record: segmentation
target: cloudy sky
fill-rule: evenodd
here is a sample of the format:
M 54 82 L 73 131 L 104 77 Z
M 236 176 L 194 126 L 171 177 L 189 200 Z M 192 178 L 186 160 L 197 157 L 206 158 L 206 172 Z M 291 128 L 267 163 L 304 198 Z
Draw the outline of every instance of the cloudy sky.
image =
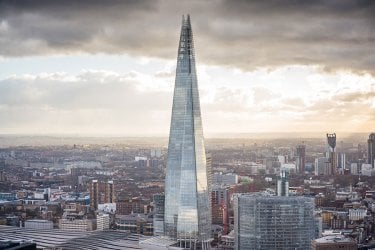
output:
M 368 132 L 375 129 L 375 2 L 362 0 L 332 0 L 320 1 L 270 0 L 248 1 L 244 0 L 180 1 L 166 0 L 100 1 L 0 0 L 0 134 L 65 134 L 88 135 L 167 135 L 169 130 L 176 56 L 182 14 L 190 12 L 195 42 L 203 124 L 206 135 L 225 133 L 291 132 Z

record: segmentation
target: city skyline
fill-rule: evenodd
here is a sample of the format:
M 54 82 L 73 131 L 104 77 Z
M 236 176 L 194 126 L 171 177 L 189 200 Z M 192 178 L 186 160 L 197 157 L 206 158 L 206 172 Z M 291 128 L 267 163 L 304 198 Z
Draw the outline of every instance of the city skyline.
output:
M 368 1 L 332 1 L 307 3 L 264 1 L 223 1 L 198 2 L 184 1 L 177 4 L 172 1 L 123 1 L 67 2 L 63 5 L 46 1 L 0 1 L 0 134 L 117 135 L 167 136 L 172 99 L 173 77 L 176 66 L 174 58 L 176 37 L 169 35 L 178 33 L 178 21 L 183 13 L 190 13 L 193 17 L 195 33 L 201 40 L 196 48 L 200 63 L 197 70 L 200 81 L 201 104 L 204 129 L 208 135 L 227 133 L 308 132 L 323 133 L 330 131 L 371 133 L 375 124 L 375 82 L 372 56 L 374 52 L 374 4 Z

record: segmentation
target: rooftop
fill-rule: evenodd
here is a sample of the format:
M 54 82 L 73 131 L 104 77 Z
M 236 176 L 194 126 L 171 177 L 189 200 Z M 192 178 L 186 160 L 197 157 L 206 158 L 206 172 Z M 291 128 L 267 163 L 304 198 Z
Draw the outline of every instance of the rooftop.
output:
M 323 243 L 327 244 L 328 243 L 338 243 L 336 242 L 345 243 L 355 243 L 352 239 L 345 237 L 341 235 L 334 235 L 330 236 L 326 236 L 321 238 L 315 239 L 315 242 L 323 244 Z
M 39 247 L 49 248 L 78 249 L 144 249 L 139 246 L 139 241 L 149 238 L 141 235 L 132 234 L 126 231 L 109 230 L 99 231 L 77 232 L 55 229 L 38 230 L 7 226 L 0 226 L 0 241 L 5 241 L 9 240 L 14 241 L 24 241 L 37 243 L 38 248 Z

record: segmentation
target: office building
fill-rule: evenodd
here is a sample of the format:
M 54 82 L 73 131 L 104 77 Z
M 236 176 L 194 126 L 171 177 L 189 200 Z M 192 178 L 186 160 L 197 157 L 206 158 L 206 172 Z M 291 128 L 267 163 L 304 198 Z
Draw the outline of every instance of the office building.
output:
M 352 208 L 354 209 L 349 209 L 349 220 L 352 221 L 359 221 L 364 220 L 364 219 L 367 215 L 367 209 L 365 208 Z
M 369 136 L 368 143 L 368 161 L 367 163 L 372 165 L 373 169 L 375 166 L 375 133 L 371 133 Z
M 315 175 L 327 175 L 329 171 L 328 170 L 330 166 L 329 161 L 330 160 L 326 157 L 319 157 L 315 159 L 314 167 L 315 171 Z
M 288 173 L 286 169 L 281 169 L 280 175 L 278 176 L 277 181 L 277 196 L 289 196 L 289 188 Z
M 306 150 L 306 146 L 302 144 L 300 145 L 298 145 L 296 149 L 296 164 L 297 172 L 301 174 L 304 174 L 305 172 L 305 166 Z
M 358 175 L 358 164 L 356 163 L 351 163 L 350 168 L 350 173 L 353 175 Z
M 315 236 L 314 200 L 312 198 L 296 196 L 298 197 L 272 196 L 258 193 L 253 194 L 237 194 L 234 198 L 234 221 L 235 243 L 235 250 L 245 249 L 249 250 L 256 249 L 290 249 L 305 250 L 310 248 L 311 242 Z
M 59 229 L 63 230 L 76 231 L 92 231 L 93 229 L 93 225 L 92 220 L 88 219 L 59 219 Z
M 98 208 L 98 204 L 110 203 L 114 203 L 115 201 L 114 183 L 111 180 L 107 181 L 96 180 L 92 180 L 90 184 L 90 189 L 89 187 L 90 195 L 90 205 L 93 209 L 97 210 Z
M 165 208 L 164 210 L 165 204 L 165 195 L 163 194 L 157 194 L 153 195 L 153 206 L 154 204 L 153 212 L 153 221 L 154 235 L 156 236 L 160 236 L 164 235 L 164 218 Z
M 110 225 L 110 219 L 109 214 L 103 214 L 101 213 L 96 215 L 97 230 L 105 230 L 109 229 Z
M 342 174 L 343 174 L 346 168 L 346 154 L 344 153 L 338 153 L 337 156 L 337 169 L 341 175 Z
M 128 215 L 116 215 L 115 218 L 115 225 L 116 229 L 121 230 L 126 230 L 131 232 L 132 233 L 145 235 L 150 236 L 154 235 L 153 234 L 153 220 L 150 216 L 143 214 L 132 214 Z
M 189 248 L 193 248 L 200 247 L 206 249 L 211 239 L 211 222 L 210 199 L 207 174 L 206 155 L 203 134 L 195 61 L 193 37 L 189 14 L 187 18 L 183 18 L 178 52 L 175 84 L 169 142 L 166 172 L 165 195 L 165 234 L 170 237 L 178 241 L 180 247 Z

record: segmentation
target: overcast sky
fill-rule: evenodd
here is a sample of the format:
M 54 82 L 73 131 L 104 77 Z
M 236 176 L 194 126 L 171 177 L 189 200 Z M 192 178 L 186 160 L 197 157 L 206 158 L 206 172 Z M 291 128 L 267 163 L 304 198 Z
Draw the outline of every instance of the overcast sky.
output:
M 291 0 L 279 1 L 275 0 L 243 1 L 224 0 L 210 1 L 137 0 L 131 1 L 95 1 L 75 0 L 53 1 L 48 0 L 8 1 L 0 0 L 0 133 L 103 135 L 168 135 L 173 91 L 176 55 L 182 14 L 190 13 L 194 34 L 204 131 L 206 135 L 222 133 L 291 132 L 369 132 L 375 129 L 375 1 L 352 0 L 300 1 Z

